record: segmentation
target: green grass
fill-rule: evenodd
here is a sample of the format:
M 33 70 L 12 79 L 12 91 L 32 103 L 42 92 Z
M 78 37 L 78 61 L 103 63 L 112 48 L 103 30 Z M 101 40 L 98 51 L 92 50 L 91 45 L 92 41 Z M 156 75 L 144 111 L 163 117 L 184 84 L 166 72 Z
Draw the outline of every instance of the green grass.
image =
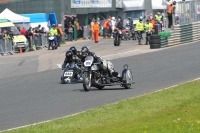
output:
M 112 104 L 94 109 L 77 115 L 62 119 L 57 120 L 47 123 L 28 127 L 10 131 L 5 133 L 200 133 L 200 81 L 194 81 L 192 82 L 183 84 L 179 86 L 154 93 L 152 93 L 139 97 L 118 102 L 119 103 Z

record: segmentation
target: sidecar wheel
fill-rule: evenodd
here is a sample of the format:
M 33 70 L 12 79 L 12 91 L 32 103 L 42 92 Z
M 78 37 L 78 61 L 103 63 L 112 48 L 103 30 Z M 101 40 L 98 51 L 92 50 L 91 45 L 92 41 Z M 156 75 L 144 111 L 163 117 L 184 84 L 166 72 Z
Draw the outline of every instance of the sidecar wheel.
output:
M 126 89 L 130 89 L 131 88 L 131 84 L 127 84 L 129 85 L 124 85 L 125 90 Z
M 101 90 L 106 86 L 99 86 L 97 87 L 100 91 Z
M 63 78 L 61 78 L 61 84 L 65 84 L 65 82 Z

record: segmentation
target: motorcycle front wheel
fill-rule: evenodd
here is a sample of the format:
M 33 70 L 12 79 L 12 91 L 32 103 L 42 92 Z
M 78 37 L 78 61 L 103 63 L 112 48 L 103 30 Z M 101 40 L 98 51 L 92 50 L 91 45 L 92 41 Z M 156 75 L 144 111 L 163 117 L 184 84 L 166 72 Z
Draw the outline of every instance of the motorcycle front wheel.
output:
M 84 72 L 83 77 L 83 87 L 85 91 L 90 91 L 91 85 L 91 76 L 92 74 L 88 72 Z

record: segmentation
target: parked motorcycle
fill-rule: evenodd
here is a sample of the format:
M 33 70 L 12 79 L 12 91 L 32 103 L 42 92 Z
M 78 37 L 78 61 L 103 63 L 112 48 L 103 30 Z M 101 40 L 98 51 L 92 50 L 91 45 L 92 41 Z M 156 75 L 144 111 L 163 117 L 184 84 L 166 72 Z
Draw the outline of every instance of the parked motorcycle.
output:
M 82 83 L 82 68 L 83 64 L 81 62 L 80 60 L 78 63 L 72 62 L 67 65 L 66 68 L 61 69 L 63 70 L 61 77 L 61 83 L 64 84 L 78 83 Z M 76 56 L 71 57 L 74 59 L 75 57 Z
M 113 34 L 114 42 L 114 46 L 119 46 L 121 42 L 121 34 L 122 34 L 120 30 L 117 28 L 115 28 Z
M 122 29 L 123 39 L 124 40 L 130 40 L 131 39 L 131 35 L 130 26 L 126 26 L 124 29 L 123 31 Z
M 136 25 L 134 23 L 132 30 L 131 31 L 132 39 L 135 40 L 136 40 L 136 28 L 135 27 Z
M 55 37 L 53 36 L 52 36 L 48 37 L 49 44 L 48 49 L 49 51 L 51 46 L 52 50 L 56 49 L 56 45 L 55 47 L 56 44 L 54 43 Z
M 93 56 L 87 56 L 85 59 L 84 65 L 83 76 L 83 87 L 85 91 L 90 91 L 91 86 L 92 87 L 95 87 L 99 89 L 103 89 L 106 86 L 110 86 L 121 85 L 119 86 L 126 88 L 124 89 L 129 89 L 134 82 L 133 83 L 133 78 L 131 70 L 128 69 L 128 65 L 124 65 L 124 69 L 122 72 L 122 76 L 119 76 L 118 72 L 113 72 L 112 75 L 114 77 L 104 75 L 100 68 L 101 63 L 95 63 L 94 60 Z

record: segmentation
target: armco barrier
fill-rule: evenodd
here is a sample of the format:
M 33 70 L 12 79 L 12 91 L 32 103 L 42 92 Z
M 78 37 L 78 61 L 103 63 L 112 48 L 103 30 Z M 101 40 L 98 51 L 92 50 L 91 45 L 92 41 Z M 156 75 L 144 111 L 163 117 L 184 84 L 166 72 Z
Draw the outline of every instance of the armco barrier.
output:
M 174 26 L 174 28 L 172 32 L 172 36 L 168 37 L 168 44 L 166 45 L 161 46 L 163 47 L 176 45 L 192 42 L 199 41 L 200 39 L 200 22 L 196 22 L 194 23 L 185 25 L 177 26 L 179 25 Z

